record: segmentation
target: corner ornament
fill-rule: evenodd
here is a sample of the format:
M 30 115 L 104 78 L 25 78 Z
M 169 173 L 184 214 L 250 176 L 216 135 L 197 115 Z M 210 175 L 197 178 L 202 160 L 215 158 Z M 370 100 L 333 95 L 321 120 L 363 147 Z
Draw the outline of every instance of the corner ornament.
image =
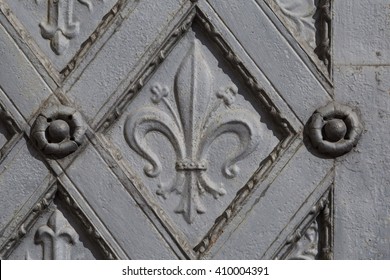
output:
M 54 156 L 59 158 L 64 157 L 76 151 L 83 141 L 86 129 L 86 125 L 80 113 L 72 108 L 60 105 L 57 105 L 49 108 L 41 112 L 34 123 L 31 132 L 31 137 L 37 146 L 44 154 Z
M 325 106 L 315 111 L 308 126 L 308 134 L 312 144 L 315 149 L 322 154 L 334 157 L 337 157 L 349 152 L 357 143 L 363 131 L 363 126 L 357 113 L 350 107 L 335 102 L 331 102 Z

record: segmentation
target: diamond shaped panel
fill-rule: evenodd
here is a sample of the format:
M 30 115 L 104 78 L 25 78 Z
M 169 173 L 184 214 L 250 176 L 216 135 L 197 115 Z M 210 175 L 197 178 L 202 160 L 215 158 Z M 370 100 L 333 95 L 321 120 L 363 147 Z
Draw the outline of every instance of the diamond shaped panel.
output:
M 119 121 L 107 131 L 106 136 L 122 153 L 135 184 L 153 196 L 153 205 L 159 205 L 182 233 L 186 236 L 191 246 L 197 245 L 212 226 L 215 221 L 235 198 L 239 190 L 245 185 L 252 175 L 260 170 L 260 165 L 285 137 L 286 133 L 280 122 L 271 116 L 258 94 L 253 92 L 232 64 L 228 62 L 199 19 L 197 17 L 192 25 L 126 109 Z

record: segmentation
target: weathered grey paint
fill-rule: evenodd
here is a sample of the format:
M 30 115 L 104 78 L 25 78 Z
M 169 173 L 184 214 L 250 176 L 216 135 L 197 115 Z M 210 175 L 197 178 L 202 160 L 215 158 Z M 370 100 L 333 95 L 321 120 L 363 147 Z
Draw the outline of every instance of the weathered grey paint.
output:
M 0 1 L 0 257 L 14 259 L 350 259 L 390 259 L 389 158 L 385 142 L 389 138 L 390 50 L 390 7 L 385 0 L 370 1 L 356 0 L 333 1 L 329 0 L 200 0 L 34 1 Z
M 371 2 L 359 1 L 335 1 L 334 14 L 334 83 L 336 100 L 359 108 L 365 125 L 365 130 L 355 152 L 336 160 L 335 217 L 335 238 L 334 251 L 336 259 L 390 259 L 389 222 L 390 217 L 389 188 L 389 166 L 388 139 L 390 135 L 389 131 L 390 87 L 389 81 L 390 73 L 390 23 L 389 19 L 390 9 L 388 1 L 379 0 Z

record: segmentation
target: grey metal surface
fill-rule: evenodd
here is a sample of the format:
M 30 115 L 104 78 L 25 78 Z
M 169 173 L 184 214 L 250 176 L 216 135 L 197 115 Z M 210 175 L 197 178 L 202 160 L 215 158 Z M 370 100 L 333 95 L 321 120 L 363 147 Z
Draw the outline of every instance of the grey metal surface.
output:
M 384 0 L 372 1 L 374 2 L 358 1 L 335 1 L 334 19 L 334 67 L 335 97 L 341 102 L 360 109 L 365 128 L 361 139 L 354 152 L 336 160 L 335 219 L 335 259 L 390 259 L 389 220 L 390 216 L 389 183 L 389 166 L 388 139 L 390 135 L 389 128 L 390 57 L 389 2 Z
M 390 259 L 389 227 L 389 162 L 385 144 L 388 138 L 390 30 L 387 15 L 390 9 L 385 0 L 368 1 L 256 0 L 241 1 L 229 0 L 169 0 L 67 1 L 0 1 L 0 257 L 14 259 L 370 259 Z M 322 142 L 333 143 L 331 151 L 324 149 Z

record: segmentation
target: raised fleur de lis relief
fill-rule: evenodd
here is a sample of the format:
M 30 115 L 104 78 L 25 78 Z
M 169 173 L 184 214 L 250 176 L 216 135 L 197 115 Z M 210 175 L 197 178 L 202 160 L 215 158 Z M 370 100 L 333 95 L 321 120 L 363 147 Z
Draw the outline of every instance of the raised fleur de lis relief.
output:
M 43 260 L 70 260 L 71 245 L 74 245 L 78 239 L 78 235 L 71 225 L 68 222 L 60 211 L 55 210 L 49 219 L 46 225 L 39 227 L 35 235 L 35 244 L 42 244 L 43 250 Z
M 175 192 L 180 195 L 180 201 L 175 211 L 182 214 L 188 223 L 192 223 L 196 215 L 206 212 L 200 198 L 207 193 L 213 195 L 216 199 L 226 193 L 223 185 L 213 182 L 207 174 L 208 164 L 207 156 L 210 146 L 219 136 L 235 134 L 239 140 L 239 145 L 235 151 L 226 151 L 226 159 L 221 171 L 226 178 L 233 178 L 238 174 L 239 170 L 237 163 L 244 159 L 254 151 L 259 144 L 262 130 L 259 117 L 255 114 L 234 104 L 237 91 L 236 85 L 232 85 L 219 90 L 216 94 L 216 101 L 211 99 L 212 91 L 212 73 L 195 38 L 195 40 L 179 67 L 174 79 L 174 94 L 176 106 L 173 105 L 168 97 L 170 91 L 168 87 L 157 84 L 151 88 L 153 106 L 147 106 L 139 109 L 129 114 L 126 120 L 124 131 L 125 137 L 130 147 L 148 161 L 143 170 L 148 177 L 158 177 L 162 170 L 162 165 L 157 155 L 151 150 L 146 141 L 146 135 L 150 132 L 158 132 L 165 136 L 173 146 L 176 154 L 175 177 L 169 182 L 163 182 L 158 184 L 157 194 L 165 198 L 171 193 Z M 166 107 L 169 113 L 156 108 L 159 103 Z
M 39 24 L 41 30 L 41 34 L 44 39 L 50 40 L 50 44 L 51 48 L 55 54 L 60 55 L 67 49 L 69 45 L 69 41 L 79 34 L 80 30 L 80 23 L 73 20 L 74 2 L 73 0 L 48 0 L 48 4 L 47 19 Z M 90 10 L 92 10 L 92 3 L 88 0 L 76 0 L 81 4 L 86 6 Z M 39 3 L 39 0 L 35 1 Z

